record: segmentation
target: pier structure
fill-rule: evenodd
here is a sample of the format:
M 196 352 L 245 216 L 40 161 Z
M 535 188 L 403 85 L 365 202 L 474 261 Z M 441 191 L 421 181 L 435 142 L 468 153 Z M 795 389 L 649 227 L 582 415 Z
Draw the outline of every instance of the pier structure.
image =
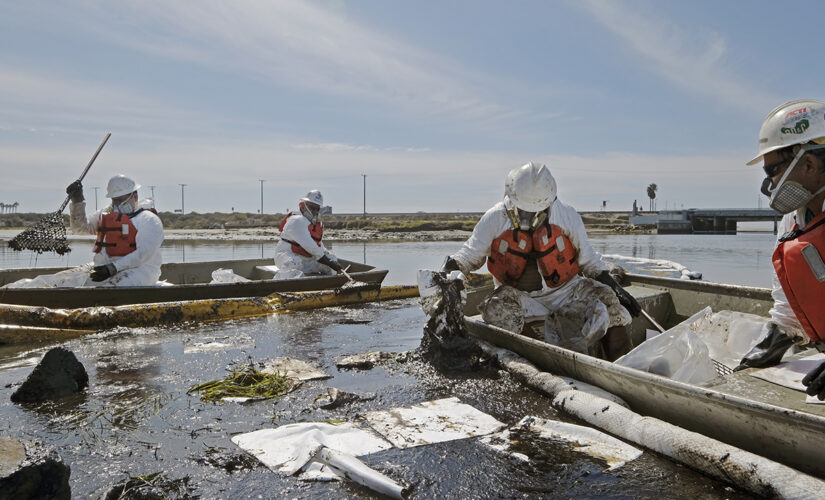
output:
M 629 217 L 629 223 L 636 225 L 645 225 L 656 224 L 658 234 L 735 234 L 737 230 L 737 222 L 773 222 L 773 230 L 775 234 L 782 215 L 771 209 L 735 209 L 691 209 L 668 211 L 661 211 L 653 214 L 637 215 Z

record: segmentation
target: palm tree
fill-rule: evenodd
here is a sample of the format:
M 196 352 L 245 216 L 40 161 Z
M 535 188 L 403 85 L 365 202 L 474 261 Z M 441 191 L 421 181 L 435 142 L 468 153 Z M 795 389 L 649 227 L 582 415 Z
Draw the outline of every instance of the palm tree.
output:
M 650 199 L 650 211 L 654 211 L 655 209 L 655 202 L 656 192 L 658 188 L 658 187 L 655 183 L 651 183 L 647 188 L 647 194 Z

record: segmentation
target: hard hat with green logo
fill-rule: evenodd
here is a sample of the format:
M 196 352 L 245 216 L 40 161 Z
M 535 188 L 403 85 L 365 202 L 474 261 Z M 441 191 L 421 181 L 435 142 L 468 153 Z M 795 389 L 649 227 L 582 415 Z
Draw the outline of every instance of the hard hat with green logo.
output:
M 759 135 L 758 155 L 746 164 L 753 165 L 761 161 L 765 154 L 790 146 L 808 143 L 825 144 L 825 102 L 812 99 L 801 99 L 788 102 L 779 106 L 769 113 L 762 125 Z

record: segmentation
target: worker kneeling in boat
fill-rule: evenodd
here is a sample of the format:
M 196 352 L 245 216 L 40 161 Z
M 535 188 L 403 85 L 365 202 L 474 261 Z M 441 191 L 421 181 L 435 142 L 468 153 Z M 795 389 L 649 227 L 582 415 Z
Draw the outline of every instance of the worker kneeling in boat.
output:
M 556 182 L 546 166 L 530 163 L 510 171 L 506 178 L 504 199 L 486 212 L 474 229 L 472 235 L 458 252 L 447 258 L 443 271 L 460 270 L 465 275 L 481 267 L 486 261 L 488 269 L 494 277 L 497 288 L 481 308 L 485 321 L 518 330 L 525 323 L 518 317 L 514 328 L 513 318 L 520 314 L 529 318 L 536 301 L 541 305 L 538 316 L 542 316 L 546 307 L 545 339 L 549 342 L 613 361 L 630 350 L 631 346 L 626 327 L 641 311 L 639 303 L 610 276 L 608 266 L 589 244 L 582 219 L 574 209 L 558 200 Z
M 766 176 L 762 185 L 762 192 L 770 198 L 770 207 L 784 215 L 777 229 L 778 238 L 773 256 L 774 273 L 772 294 L 774 301 L 767 335 L 745 356 L 737 369 L 770 366 L 779 363 L 785 351 L 793 344 L 811 344 L 821 351 L 825 350 L 825 251 L 825 102 L 807 99 L 788 102 L 774 109 L 764 121 L 760 131 L 758 155 L 747 164 L 753 165 L 762 161 Z M 802 381 L 809 395 L 817 395 L 820 400 L 825 399 L 825 362 L 807 374 Z
M 110 206 L 90 214 L 86 214 L 82 183 L 78 180 L 69 185 L 65 191 L 71 196 L 71 227 L 74 232 L 97 234 L 94 246 L 93 268 L 85 286 L 155 286 L 160 276 L 162 259 L 160 249 L 164 236 L 162 222 L 155 212 L 150 199 L 139 203 L 137 191 L 140 187 L 134 180 L 123 175 L 116 175 L 108 181 L 106 196 L 113 201 Z
M 276 245 L 274 261 L 278 270 L 274 279 L 291 279 L 313 274 L 333 275 L 343 269 L 335 256 L 326 249 L 322 242 L 324 228 L 323 224 L 319 219 L 320 210 L 323 205 L 323 195 L 317 190 L 312 190 L 304 197 L 299 200 L 298 212 L 289 212 L 282 221 L 279 227 L 281 234 L 280 240 Z

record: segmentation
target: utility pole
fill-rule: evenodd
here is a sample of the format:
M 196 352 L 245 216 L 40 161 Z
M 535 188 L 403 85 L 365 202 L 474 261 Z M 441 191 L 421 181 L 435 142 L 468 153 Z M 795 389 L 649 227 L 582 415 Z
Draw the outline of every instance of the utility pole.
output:
M 181 215 L 184 215 L 185 211 L 184 198 L 184 188 L 187 184 L 179 184 L 181 187 Z
M 366 214 L 366 174 L 361 174 L 363 178 L 363 211 L 364 217 Z
M 260 212 L 262 216 L 263 214 L 263 184 L 265 181 L 266 180 L 259 179 L 259 181 L 261 184 L 261 205 Z
M 98 208 L 98 190 L 101 188 L 97 187 L 93 187 L 93 188 L 95 192 L 95 209 L 97 212 Z
M 149 186 L 149 187 L 151 191 L 151 195 L 152 203 L 154 208 L 157 209 L 157 205 L 155 201 L 155 197 L 154 190 L 156 186 L 152 185 L 153 186 Z

